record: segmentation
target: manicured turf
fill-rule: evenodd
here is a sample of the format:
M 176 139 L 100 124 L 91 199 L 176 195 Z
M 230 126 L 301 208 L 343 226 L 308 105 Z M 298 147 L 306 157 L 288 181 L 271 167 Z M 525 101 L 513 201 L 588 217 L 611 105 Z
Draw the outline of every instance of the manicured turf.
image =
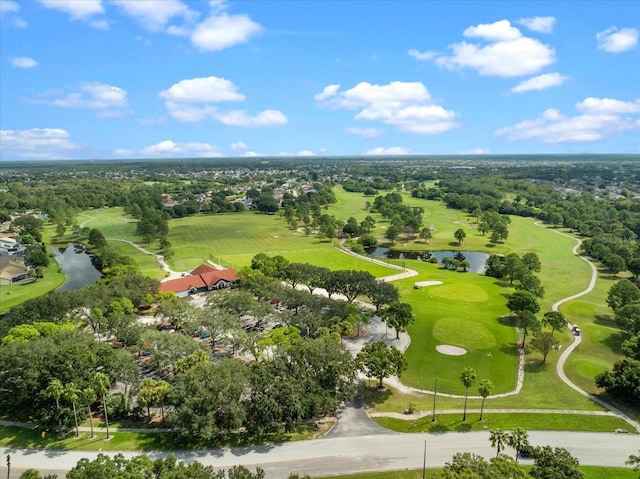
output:
M 60 272 L 57 262 L 52 258 L 49 267 L 47 267 L 43 278 L 37 280 L 37 282 L 25 284 L 4 285 L 0 286 L 0 315 L 13 307 L 27 300 L 41 296 L 59 287 L 64 281 L 65 277 L 64 273 Z
M 433 389 L 434 379 L 438 377 L 438 391 L 463 395 L 464 389 L 458 378 L 463 368 L 474 367 L 478 377 L 490 379 L 495 386 L 494 393 L 506 392 L 515 389 L 518 363 L 515 328 L 497 320 L 507 313 L 504 297 L 505 290 L 491 278 L 471 273 L 459 273 L 446 270 L 439 266 L 417 261 L 407 261 L 407 267 L 417 270 L 420 276 L 394 283 L 400 288 L 403 300 L 411 304 L 415 315 L 415 323 L 408 328 L 412 343 L 405 354 L 410 366 L 401 378 L 404 384 L 421 389 Z M 452 345 L 466 349 L 467 353 L 461 356 L 452 356 L 439 353 L 435 347 L 439 345 Z M 437 280 L 444 284 L 413 289 L 414 281 Z
M 373 418 L 377 423 L 395 431 L 406 433 L 425 432 L 460 432 L 499 429 L 509 430 L 519 426 L 527 430 L 555 430 L 605 432 L 613 432 L 617 429 L 627 429 L 630 433 L 635 432 L 629 424 L 617 417 L 605 416 L 590 416 L 570 414 L 510 413 L 492 413 L 486 410 L 483 419 L 479 421 L 479 413 L 467 413 L 467 421 L 462 422 L 462 414 L 436 414 L 436 421 L 432 423 L 432 415 L 427 416 L 414 421 L 384 417 Z

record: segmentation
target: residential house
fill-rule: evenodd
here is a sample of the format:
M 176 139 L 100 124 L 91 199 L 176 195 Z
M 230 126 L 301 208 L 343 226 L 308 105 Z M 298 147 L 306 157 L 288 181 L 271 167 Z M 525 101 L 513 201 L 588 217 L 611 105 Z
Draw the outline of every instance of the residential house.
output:
M 4 255 L 0 257 L 0 286 L 4 286 L 13 284 L 28 278 L 28 269 L 23 260 L 15 256 L 8 256 Z

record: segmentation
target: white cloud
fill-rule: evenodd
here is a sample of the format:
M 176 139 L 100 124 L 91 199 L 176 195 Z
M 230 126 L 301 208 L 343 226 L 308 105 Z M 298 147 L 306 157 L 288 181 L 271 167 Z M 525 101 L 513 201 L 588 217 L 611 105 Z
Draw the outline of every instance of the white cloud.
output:
M 88 18 L 95 14 L 100 14 L 104 12 L 104 10 L 101 4 L 101 0 L 38 0 L 46 8 L 60 11 L 69 14 L 71 18 L 75 20 Z
M 238 150 L 244 150 L 248 149 L 248 145 L 241 141 L 239 141 L 231 144 L 231 149 L 235 151 Z
M 162 91 L 159 95 L 169 101 L 183 102 L 188 103 L 213 102 L 236 101 L 245 101 L 245 96 L 237 92 L 237 88 L 231 81 L 214 76 L 189 79 L 184 79 L 173 85 L 167 91 Z
M 207 143 L 192 142 L 182 143 L 176 143 L 171 140 L 165 140 L 156 144 L 148 146 L 140 150 L 141 155 L 149 157 L 162 157 L 166 156 L 187 157 L 220 157 L 222 155 L 219 149 Z
M 296 156 L 300 156 L 304 157 L 315 156 L 315 154 L 313 151 L 309 150 L 303 150 L 299 152 L 298 152 Z
M 253 116 L 241 110 L 229 111 L 221 111 L 214 103 L 233 101 L 245 101 L 245 96 L 237 91 L 237 87 L 230 81 L 223 78 L 212 77 L 185 79 L 173 85 L 167 90 L 160 92 L 159 95 L 166 100 L 165 106 L 174 119 L 184 122 L 196 122 L 208 119 L 213 119 L 231 126 L 275 126 L 287 123 L 287 118 L 283 113 L 277 110 L 265 110 Z
M 225 12 L 219 14 L 215 14 L 211 16 L 197 26 L 191 35 L 191 41 L 196 47 L 206 51 L 219 51 L 240 44 L 248 42 L 249 38 L 261 32 L 263 27 L 245 15 L 229 15 Z
M 458 154 L 471 155 L 486 155 L 491 153 L 488 149 L 480 148 L 472 148 L 474 149 L 465 150 L 461 150 Z
M 66 108 L 74 108 L 98 110 L 101 117 L 110 118 L 120 116 L 124 113 L 124 109 L 128 108 L 127 91 L 121 88 L 107 84 L 98 82 L 86 82 L 81 84 L 78 89 L 58 98 L 38 100 L 36 102 L 52 106 L 56 106 Z M 46 94 L 43 96 L 51 96 L 51 94 Z
M 366 138 L 372 138 L 380 136 L 383 132 L 383 130 L 372 128 L 349 127 L 345 129 L 346 132 L 352 134 Z
M 178 0 L 112 0 L 123 12 L 133 18 L 146 29 L 150 31 L 162 31 L 170 20 L 177 16 L 187 20 L 195 18 L 197 13 L 189 9 L 185 4 Z
M 260 156 L 259 153 L 258 153 L 254 151 L 247 151 L 241 156 L 248 157 L 255 157 Z
M 550 47 L 533 38 L 526 37 L 506 19 L 490 24 L 484 24 L 468 27 L 464 32 L 464 36 L 468 38 L 476 38 L 480 41 L 472 43 L 464 41 L 450 45 L 451 55 L 443 55 L 433 56 L 432 60 L 439 66 L 453 70 L 467 68 L 475 70 L 481 75 L 486 76 L 513 77 L 533 74 L 538 72 L 555 61 L 555 51 Z
M 6 13 L 15 13 L 19 11 L 19 6 L 17 2 L 8 0 L 0 0 L 0 16 L 4 15 Z
M 420 51 L 413 49 L 409 49 L 411 50 L 408 50 L 407 54 L 412 57 L 419 61 L 423 61 L 435 59 L 434 58 L 439 55 L 437 52 L 431 51 L 420 52 Z
M 69 133 L 65 129 L 49 128 L 34 128 L 26 130 L 0 130 L 0 157 L 4 159 L 63 159 L 68 158 L 69 153 L 81 147 L 71 141 Z
M 277 110 L 265 110 L 254 116 L 249 115 L 245 111 L 237 110 L 239 111 L 219 112 L 214 112 L 213 117 L 224 124 L 230 126 L 253 127 L 265 127 L 282 125 L 287 123 L 287 118 L 283 113 Z
M 12 65 L 17 68 L 26 69 L 34 68 L 38 66 L 38 62 L 32 58 L 28 57 L 17 57 L 12 59 Z
M 512 26 L 508 20 L 503 20 L 488 24 L 481 24 L 469 27 L 463 32 L 464 37 L 477 38 L 481 38 L 491 42 L 515 40 L 521 38 L 522 36 L 521 32 L 516 28 Z
M 621 114 L 640 113 L 640 99 L 633 102 L 627 102 L 611 99 L 588 98 L 576 104 L 576 109 L 583 113 L 572 117 L 567 117 L 555 109 L 547 109 L 540 118 L 532 120 L 526 120 L 510 127 L 503 128 L 497 131 L 496 135 L 505 137 L 508 141 L 537 140 L 547 143 L 558 143 L 596 141 L 619 132 L 631 129 L 640 129 L 640 119 L 629 116 L 621 116 Z
M 547 34 L 552 33 L 554 25 L 556 21 L 555 17 L 549 16 L 541 17 L 536 15 L 536 17 L 524 18 L 517 20 L 517 24 L 518 23 L 524 26 L 530 30 L 538 32 Z
M 369 155 L 403 155 L 410 154 L 411 150 L 407 148 L 403 147 L 394 147 L 386 148 L 382 147 L 378 147 L 366 151 L 362 154 Z
M 620 30 L 616 27 L 612 27 L 596 34 L 596 38 L 598 43 L 598 49 L 613 53 L 621 53 L 634 48 L 637 44 L 639 35 L 639 30 L 632 28 L 624 28 Z
M 561 85 L 568 77 L 564 76 L 559 73 L 548 73 L 527 79 L 510 90 L 515 93 L 520 93 L 533 90 L 541 90 L 555 86 Z
M 576 108 L 583 113 L 604 114 L 619 114 L 640 113 L 640 99 L 633 101 L 627 102 L 614 99 L 590 97 L 576 104 Z
M 314 96 L 315 101 L 322 101 L 333 96 L 335 96 L 340 87 L 340 84 L 333 84 L 325 87 L 322 92 L 319 93 Z
M 336 90 L 333 96 L 320 103 L 320 106 L 336 109 L 359 110 L 354 118 L 360 120 L 380 121 L 385 124 L 392 125 L 403 131 L 418 134 L 435 134 L 447 131 L 458 126 L 455 120 L 455 113 L 440 106 L 434 104 L 426 87 L 421 82 L 405 82 L 395 81 L 385 85 L 378 85 L 362 82 L 350 89 L 340 93 Z

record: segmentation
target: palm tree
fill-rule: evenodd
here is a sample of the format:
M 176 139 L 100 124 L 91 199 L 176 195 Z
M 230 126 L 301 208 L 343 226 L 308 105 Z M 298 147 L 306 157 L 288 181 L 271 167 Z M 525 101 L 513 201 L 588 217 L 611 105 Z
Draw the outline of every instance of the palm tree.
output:
M 497 452 L 496 457 L 498 457 L 500 453 L 504 448 L 508 441 L 508 437 L 506 433 L 501 429 L 497 428 L 497 429 L 490 431 L 490 438 L 491 446 L 497 448 Z
M 476 379 L 476 371 L 472 368 L 465 368 L 460 376 L 460 380 L 465 387 L 465 392 L 464 411 L 462 421 L 466 421 L 466 415 L 468 395 L 468 391 L 471 386 L 475 383 Z
M 109 429 L 107 409 L 106 398 L 106 394 L 108 393 L 110 386 L 110 378 L 105 374 L 100 372 L 95 375 L 94 379 L 94 383 L 96 391 L 101 397 L 102 399 L 104 414 L 106 426 L 106 435 L 105 439 L 110 439 Z
M 62 437 L 63 433 L 62 419 L 60 415 L 60 399 L 62 396 L 64 391 L 64 387 L 60 380 L 54 378 L 49 384 L 47 388 L 47 393 L 55 399 L 59 422 L 59 436 Z
M 164 410 L 164 403 L 168 394 L 170 389 L 170 385 L 166 381 L 160 380 L 156 385 L 156 390 L 157 398 L 160 402 L 161 410 L 161 414 L 163 425 L 165 421 Z
M 70 382 L 64 390 L 64 395 L 67 400 L 72 403 L 75 424 L 76 436 L 77 437 L 79 436 L 78 421 L 78 417 L 77 413 L 76 404 L 82 391 L 77 388 L 73 382 Z
M 96 394 L 94 390 L 90 388 L 86 388 L 80 391 L 80 400 L 83 405 L 88 407 L 91 432 L 90 438 L 95 438 L 94 434 L 92 418 L 91 404 L 95 402 L 97 398 Z
M 481 410 L 479 420 L 481 421 L 483 418 L 483 411 L 486 398 L 491 395 L 491 390 L 492 392 L 493 385 L 491 381 L 487 379 L 483 379 L 479 381 L 478 391 L 482 399 Z
M 507 437 L 508 444 L 515 449 L 516 453 L 515 458 L 517 463 L 518 459 L 519 453 L 529 446 L 528 435 L 527 431 L 524 429 L 519 427 L 515 427 Z

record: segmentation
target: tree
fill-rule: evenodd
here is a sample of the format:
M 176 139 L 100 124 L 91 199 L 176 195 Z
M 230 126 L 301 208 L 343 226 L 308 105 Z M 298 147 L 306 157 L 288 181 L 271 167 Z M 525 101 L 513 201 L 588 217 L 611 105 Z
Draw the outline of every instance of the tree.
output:
M 458 245 L 461 246 L 463 241 L 466 237 L 467 236 L 465 232 L 461 227 L 454 232 L 454 236 L 458 242 Z
M 86 406 L 88 409 L 88 414 L 90 425 L 90 438 L 94 438 L 94 434 L 92 416 L 91 405 L 96 401 L 97 397 L 95 391 L 91 388 L 85 388 L 81 390 L 79 395 L 79 399 L 82 405 Z
M 376 314 L 384 304 L 389 305 L 399 301 L 399 292 L 396 286 L 389 282 L 383 281 L 376 281 L 371 284 L 367 294 L 371 302 L 376 307 Z
M 400 229 L 393 225 L 391 225 L 386 228 L 384 236 L 387 239 L 392 243 L 393 245 L 400 234 Z
M 630 404 L 636 404 L 640 403 L 640 361 L 629 358 L 625 358 L 615 363 L 611 371 L 605 371 L 595 376 L 596 385 L 600 388 L 604 388 L 607 392 L 618 399 L 626 402 Z
M 75 429 L 76 433 L 75 434 L 77 438 L 79 436 L 78 421 L 78 416 L 77 412 L 76 405 L 79 402 L 82 391 L 76 387 L 76 385 L 72 382 L 68 383 L 64 389 L 63 395 L 72 405 L 74 417 Z
M 549 311 L 544 313 L 542 323 L 547 326 L 550 326 L 552 330 L 552 335 L 554 331 L 563 331 L 567 326 L 567 322 L 564 316 L 561 312 L 557 311 Z
M 510 280 L 510 285 L 513 285 L 514 280 L 519 280 L 522 276 L 528 272 L 527 267 L 516 253 L 510 253 L 505 259 L 503 267 L 504 273 Z
M 555 228 L 563 224 L 564 219 L 562 215 L 560 213 L 556 212 L 552 212 L 548 217 L 548 222 L 552 224 Z
M 516 287 L 517 290 L 524 290 L 529 292 L 536 297 L 543 298 L 545 293 L 545 290 L 541 283 L 540 279 L 535 275 L 530 273 L 526 273 L 520 277 L 519 283 Z
M 432 238 L 432 233 L 431 228 L 425 227 L 420 230 L 419 237 L 424 240 L 424 243 L 427 244 L 428 240 Z
M 186 440 L 197 438 L 201 440 L 209 441 L 226 432 L 236 429 L 242 425 L 246 414 L 242 399 L 247 389 L 247 370 L 243 362 L 233 359 L 224 358 L 216 363 L 200 363 L 183 374 L 177 376 L 175 385 L 169 395 L 170 402 L 174 405 L 175 411 L 168 414 L 167 420 L 179 438 Z
M 62 437 L 63 435 L 63 431 L 62 418 L 60 414 L 60 400 L 64 392 L 64 387 L 60 380 L 54 378 L 49 384 L 47 391 L 49 395 L 55 399 L 57 412 L 59 421 L 59 436 Z
M 49 258 L 42 245 L 36 244 L 27 246 L 26 252 L 25 263 L 30 266 L 37 267 L 39 266 L 43 267 L 47 267 L 49 264 Z
M 379 388 L 383 388 L 383 379 L 393 375 L 399 375 L 406 369 L 408 365 L 407 361 L 402 352 L 393 346 L 389 347 L 382 341 L 378 341 L 374 343 L 364 346 L 357 355 L 356 359 L 359 369 L 364 372 L 367 377 L 372 378 L 377 378 L 379 381 Z
M 111 382 L 108 376 L 101 372 L 95 374 L 95 380 L 94 384 L 95 390 L 101 397 L 103 406 L 104 415 L 106 427 L 106 434 L 105 439 L 110 439 L 108 417 L 106 396 L 110 388 Z
M 516 452 L 515 456 L 516 462 L 520 453 L 529 447 L 528 434 L 526 430 L 520 427 L 516 427 L 508 434 L 507 438 L 507 442 Z
M 634 471 L 636 470 L 640 470 L 640 455 L 635 455 L 631 454 L 625 464 L 634 466 Z
M 584 476 L 578 467 L 579 463 L 565 448 L 557 448 L 553 449 L 549 446 L 535 447 L 532 452 L 534 459 L 534 465 L 529 473 L 536 479 L 555 479 L 559 478 L 566 479 L 584 479 Z
M 621 307 L 640 299 L 640 289 L 631 281 L 627 279 L 623 279 L 618 281 L 609 289 L 606 302 L 609 307 L 614 311 Z
M 560 343 L 554 338 L 553 334 L 545 331 L 537 335 L 531 342 L 531 346 L 538 351 L 543 354 L 543 363 L 546 363 L 546 359 L 548 354 L 553 348 Z
M 466 415 L 468 396 L 468 391 L 471 386 L 475 383 L 476 379 L 476 373 L 473 368 L 467 367 L 462 372 L 459 378 L 461 382 L 465 388 L 465 394 L 464 409 L 462 421 L 466 421 Z
M 640 332 L 640 300 L 625 305 L 615 310 L 615 319 L 618 326 L 624 330 L 630 335 L 634 335 Z
M 406 327 L 414 322 L 414 317 L 411 305 L 407 303 L 398 302 L 394 302 L 383 309 L 381 313 L 382 318 L 383 318 L 388 326 L 394 328 L 396 331 L 396 339 L 399 339 L 399 333 L 406 331 Z
M 532 252 L 524 254 L 521 259 L 523 263 L 530 272 L 539 272 L 541 269 L 541 263 L 537 254 Z
M 493 385 L 491 381 L 487 379 L 482 379 L 479 383 L 478 388 L 478 392 L 482 399 L 480 415 L 479 420 L 483 420 L 483 413 L 485 401 L 488 396 L 490 396 L 493 388 Z
M 506 305 L 511 312 L 517 315 L 525 311 L 535 314 L 539 311 L 540 307 L 535 297 L 527 291 L 519 290 L 510 295 Z
M 521 347 L 524 349 L 527 337 L 530 332 L 536 333 L 540 331 L 541 327 L 540 321 L 536 317 L 534 314 L 529 311 L 525 310 L 517 314 L 516 319 L 516 323 L 521 330 L 522 336 L 522 342 Z
M 490 438 L 491 446 L 497 449 L 496 457 L 498 457 L 500 453 L 505 447 L 508 443 L 508 436 L 506 432 L 501 429 L 497 428 L 490 431 Z
M 620 255 L 616 254 L 611 254 L 604 258 L 603 262 L 609 269 L 611 273 L 615 276 L 620 272 L 625 270 L 626 266 L 625 260 Z

